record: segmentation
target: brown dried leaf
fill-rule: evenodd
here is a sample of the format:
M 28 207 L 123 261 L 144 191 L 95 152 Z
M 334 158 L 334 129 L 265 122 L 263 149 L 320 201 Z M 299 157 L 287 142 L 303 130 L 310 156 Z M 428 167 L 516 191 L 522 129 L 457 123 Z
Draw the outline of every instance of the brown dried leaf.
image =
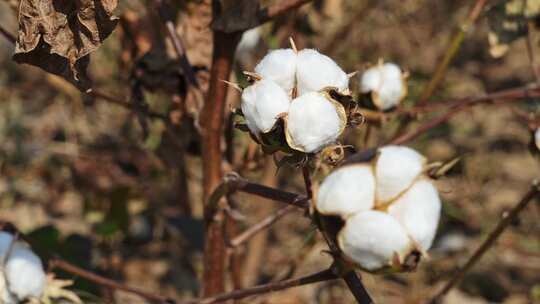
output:
M 89 62 L 89 54 L 97 49 L 112 32 L 116 25 L 118 18 L 112 15 L 112 11 L 116 8 L 118 0 L 21 0 L 19 12 L 19 28 L 15 52 L 13 59 L 19 63 L 25 63 L 40 67 L 46 71 L 63 77 L 77 86 L 81 91 L 89 90 L 91 83 L 85 72 Z

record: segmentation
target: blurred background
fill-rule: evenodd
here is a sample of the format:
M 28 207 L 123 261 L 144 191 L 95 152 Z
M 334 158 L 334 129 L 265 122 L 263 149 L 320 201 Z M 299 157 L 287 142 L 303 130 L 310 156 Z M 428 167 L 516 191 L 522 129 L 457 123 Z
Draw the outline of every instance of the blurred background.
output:
M 183 84 L 179 63 L 154 9 L 144 0 L 121 0 L 115 14 L 121 19 L 110 38 L 91 56 L 89 71 L 95 88 L 113 98 L 104 99 L 82 94 L 66 81 L 32 66 L 15 64 L 11 58 L 15 46 L 1 37 L 0 43 L 0 220 L 12 222 L 39 246 L 35 248 L 45 256 L 52 252 L 75 264 L 108 277 L 167 296 L 191 298 L 197 295 L 201 286 L 198 279 L 202 266 L 203 234 L 200 145 L 197 119 L 201 106 L 196 99 L 178 93 Z M 540 112 L 539 100 L 530 98 L 510 105 L 484 104 L 463 112 L 409 144 L 435 162 L 461 157 L 461 162 L 437 183 L 444 203 L 441 225 L 429 257 L 415 273 L 377 276 L 363 273 L 363 280 L 377 303 L 419 303 L 436 290 L 469 256 L 501 218 L 527 190 L 532 180 L 539 177 L 540 162 L 528 151 L 531 135 L 526 123 L 515 111 Z M 313 47 L 330 56 L 347 72 L 360 71 L 382 59 L 400 64 L 410 75 L 404 108 L 415 104 L 448 48 L 452 37 L 465 21 L 474 1 L 431 1 L 319 0 L 245 34 L 239 46 L 232 81 L 245 84 L 241 71 L 251 71 L 269 48 L 288 47 L 288 38 L 293 36 L 298 48 Z M 540 303 L 540 205 L 531 203 L 488 253 L 447 297 L 443 303 Z M 291 213 L 244 245 L 231 250 L 229 288 L 247 286 L 305 274 L 326 268 L 332 260 L 320 235 L 300 211 Z M 499 49 L 488 42 L 491 9 L 484 11 L 468 32 L 440 87 L 434 92 L 433 103 L 521 86 L 536 81 L 524 36 Z M 278 171 L 271 156 L 265 156 L 247 134 L 233 129 L 229 118 L 225 170 L 233 170 L 254 181 L 300 193 L 304 191 L 299 171 L 285 166 Z M 211 30 L 203 30 L 208 26 L 209 10 L 196 1 L 175 1 L 169 11 L 203 87 L 207 86 L 208 68 L 211 57 Z M 247 299 L 238 303 L 354 303 L 344 283 L 338 281 L 312 285 Z M 277 203 L 238 193 L 230 198 L 237 214 L 235 229 L 240 232 L 282 206 Z M 364 125 L 346 132 L 344 142 L 360 149 L 387 142 L 400 125 L 391 119 L 368 128 Z M 87 303 L 146 303 L 143 299 L 120 291 L 111 292 L 65 272 L 58 275 L 76 280 L 74 288 Z M 0 24 L 11 33 L 17 34 L 17 0 L 0 1 Z M 540 58 L 539 34 L 532 32 L 532 55 Z M 228 109 L 239 105 L 239 94 L 230 89 Z M 134 111 L 120 105 L 124 99 L 136 105 Z M 351 87 L 356 92 L 359 78 L 352 78 Z M 488 9 L 502 1 L 489 1 Z M 319 181 L 328 169 L 320 169 Z M 156 116 L 143 115 L 147 108 Z

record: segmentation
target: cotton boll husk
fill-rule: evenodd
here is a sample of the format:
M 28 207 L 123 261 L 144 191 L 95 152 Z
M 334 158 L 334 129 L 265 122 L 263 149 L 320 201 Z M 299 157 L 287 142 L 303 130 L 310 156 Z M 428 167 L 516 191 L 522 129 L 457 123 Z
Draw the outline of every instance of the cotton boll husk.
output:
M 535 144 L 539 151 L 540 149 L 540 128 L 539 128 L 537 129 L 536 129 L 534 137 L 535 137 Z
M 397 219 L 403 226 L 411 238 L 419 245 L 421 250 L 425 252 L 431 247 L 437 228 L 440 216 L 441 204 L 437 190 L 430 180 L 422 179 L 417 181 L 400 197 L 389 206 L 388 213 Z
M 402 146 L 386 146 L 379 149 L 379 154 L 376 160 L 375 170 L 376 182 L 376 205 L 378 206 L 387 203 L 395 198 L 401 193 L 409 188 L 417 177 L 422 173 L 426 160 L 421 154 L 410 148 Z
M 345 128 L 347 118 L 343 106 L 330 98 L 324 93 L 312 92 L 303 95 L 293 100 L 290 106 L 286 121 L 286 130 L 285 130 L 287 142 L 291 148 L 308 153 L 312 153 L 317 152 L 329 144 L 334 143 Z
M 263 79 L 256 82 L 252 85 L 244 89 L 241 98 L 241 108 L 247 123 L 248 127 L 252 133 L 256 135 L 270 131 L 276 122 L 278 116 L 283 113 L 287 112 L 290 104 L 290 100 L 286 92 L 277 84 L 273 80 Z
M 338 234 L 338 243 L 340 248 L 346 256 L 350 260 L 366 271 L 376 271 L 391 266 L 395 263 L 396 255 L 402 262 L 411 251 L 413 247 L 409 237 L 399 222 L 391 216 L 383 212 L 371 210 L 360 212 L 351 217 L 346 220 L 346 224 Z
M 352 165 L 340 168 L 333 172 L 325 178 L 320 187 L 317 196 L 315 207 L 320 214 L 327 215 L 334 215 L 339 216 L 344 219 L 360 211 L 364 211 L 372 209 L 374 205 L 375 191 L 375 179 L 370 165 Z
M 360 81 L 360 89 L 362 93 L 372 92 L 373 103 L 381 110 L 387 110 L 398 105 L 404 98 L 407 92 L 406 83 L 402 71 L 396 64 L 390 63 L 380 64 L 369 69 L 365 72 L 363 74 Z
M 40 258 L 24 245 L 20 243 L 16 243 L 12 249 L 11 253 L 8 260 L 5 265 L 5 276 L 8 282 L 10 292 L 19 299 L 26 299 L 30 297 L 39 298 L 45 289 L 46 277 Z
M 305 94 L 309 92 L 320 91 L 329 87 L 336 88 L 338 92 L 345 94 L 349 94 L 348 83 L 349 85 L 349 79 L 346 73 L 329 57 L 320 53 L 313 49 L 304 49 L 298 53 L 296 77 L 297 81 L 298 94 L 301 95 Z
M 284 89 L 289 94 L 290 94 L 295 85 L 296 78 L 297 58 L 297 54 L 291 49 L 277 49 L 269 52 L 259 63 L 255 68 L 255 72 L 260 75 L 264 79 L 269 79 L 274 81 Z

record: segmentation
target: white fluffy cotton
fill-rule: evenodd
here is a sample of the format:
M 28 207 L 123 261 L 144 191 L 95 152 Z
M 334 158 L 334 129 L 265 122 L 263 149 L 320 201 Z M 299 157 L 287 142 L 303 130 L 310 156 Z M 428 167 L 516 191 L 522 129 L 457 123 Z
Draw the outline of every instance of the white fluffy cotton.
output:
M 298 52 L 297 67 L 297 76 L 298 94 L 300 95 L 315 91 L 319 91 L 325 88 L 330 87 L 337 88 L 338 91 L 342 93 L 348 93 L 348 86 L 349 80 L 347 74 L 329 57 L 320 53 L 313 49 L 304 49 Z
M 263 79 L 256 82 L 252 85 L 244 89 L 241 98 L 241 108 L 249 128 L 252 133 L 256 135 L 270 131 L 274 125 L 279 115 L 283 113 L 287 113 L 290 104 L 290 100 L 286 92 L 278 85 L 273 80 Z
M 395 198 L 401 193 L 409 188 L 417 177 L 422 173 L 426 160 L 421 154 L 410 148 L 402 146 L 391 146 L 381 148 L 376 162 L 375 177 L 376 175 L 377 189 L 376 194 L 377 204 L 384 204 Z
M 406 230 L 411 238 L 419 245 L 421 250 L 426 251 L 432 246 L 440 216 L 441 204 L 437 191 L 433 184 L 426 179 L 416 181 L 413 186 L 392 204 L 388 209 L 388 213 L 397 219 Z
M 255 72 L 263 78 L 275 81 L 280 86 L 289 94 L 295 86 L 297 63 L 297 54 L 291 49 L 277 49 L 269 52 L 259 63 L 255 68 Z
M 383 212 L 377 211 L 365 211 L 356 214 L 347 220 L 345 226 L 338 234 L 338 244 L 347 257 L 364 269 L 368 271 L 375 271 L 391 264 L 396 255 L 401 258 L 405 257 L 410 249 L 410 240 L 405 231 L 397 220 L 391 216 Z
M 375 179 L 370 165 L 354 165 L 341 168 L 333 172 L 325 178 L 319 189 L 315 207 L 319 213 L 326 215 L 334 215 L 346 218 L 358 212 L 372 209 L 374 205 L 375 191 Z
M 535 143 L 536 147 L 540 150 L 540 128 L 536 129 L 534 136 L 535 138 Z
M 39 298 L 45 289 L 46 281 L 46 277 L 41 260 L 38 256 L 31 251 L 24 243 L 17 241 L 12 245 L 13 237 L 10 233 L 0 232 L 0 258 L 5 261 L 4 266 L 3 278 L 7 279 L 7 284 L 2 285 L 9 287 L 9 292 L 4 288 L 1 293 L 2 300 L 7 303 L 17 303 L 16 299 L 21 300 L 32 298 Z M 11 245 L 11 252 L 9 250 Z
M 380 64 L 370 68 L 363 73 L 360 82 L 360 91 L 363 93 L 367 93 L 372 92 L 373 102 L 380 110 L 387 110 L 396 106 L 400 103 L 406 93 L 406 86 L 401 69 L 396 64 L 390 63 Z
M 243 33 L 240 41 L 238 44 L 237 49 L 237 53 L 241 55 L 243 55 L 250 52 L 256 47 L 260 40 L 261 36 L 261 31 L 259 27 L 258 27 L 251 29 Z
M 301 150 L 308 153 L 317 152 L 327 145 L 336 141 L 341 133 L 343 124 L 339 116 L 335 105 L 322 94 L 315 92 L 310 92 L 299 97 L 293 100 L 290 106 L 287 118 L 287 126 L 286 130 L 289 143 L 293 148 Z

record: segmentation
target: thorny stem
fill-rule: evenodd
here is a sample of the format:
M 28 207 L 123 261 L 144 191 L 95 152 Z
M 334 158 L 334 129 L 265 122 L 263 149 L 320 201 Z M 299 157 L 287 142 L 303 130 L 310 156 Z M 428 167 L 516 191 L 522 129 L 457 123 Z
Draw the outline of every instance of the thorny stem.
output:
M 210 304 L 222 302 L 229 300 L 236 300 L 255 295 L 272 292 L 299 286 L 336 279 L 338 278 L 334 273 L 332 269 L 328 269 L 313 274 L 302 277 L 274 282 L 240 290 L 236 290 L 229 293 L 225 293 L 212 297 L 211 297 L 189 301 L 181 304 Z
M 229 246 L 234 248 L 239 246 L 243 244 L 260 232 L 274 224 L 277 221 L 286 215 L 297 209 L 290 205 L 278 209 L 275 213 L 274 213 L 263 219 L 240 234 L 233 238 L 230 242 Z
M 121 290 L 138 295 L 142 297 L 155 303 L 174 303 L 174 301 L 165 297 L 158 295 L 149 293 L 144 291 L 137 288 L 127 286 L 123 284 L 96 274 L 81 268 L 66 261 L 62 260 L 58 258 L 54 258 L 49 261 L 49 267 L 52 269 L 60 269 L 67 272 L 75 275 L 97 284 L 103 286 L 116 290 Z
M 508 213 L 504 215 L 495 228 L 488 236 L 488 237 L 473 254 L 462 268 L 458 270 L 447 284 L 443 288 L 443 289 L 434 296 L 430 302 L 434 304 L 439 302 L 464 276 L 496 241 L 498 238 L 519 214 L 534 198 L 540 198 L 540 189 L 539 180 L 533 182 L 529 191 L 524 196 L 519 203 L 514 206 Z

